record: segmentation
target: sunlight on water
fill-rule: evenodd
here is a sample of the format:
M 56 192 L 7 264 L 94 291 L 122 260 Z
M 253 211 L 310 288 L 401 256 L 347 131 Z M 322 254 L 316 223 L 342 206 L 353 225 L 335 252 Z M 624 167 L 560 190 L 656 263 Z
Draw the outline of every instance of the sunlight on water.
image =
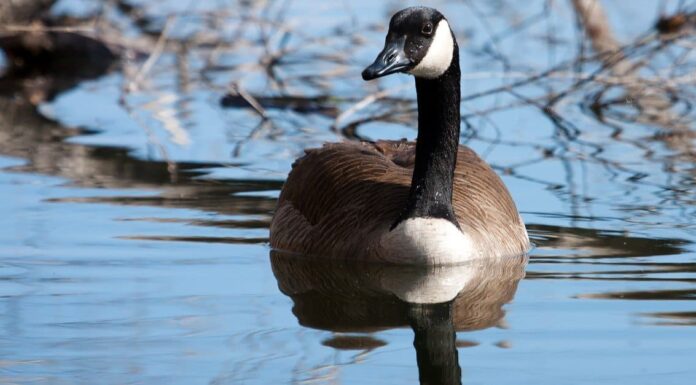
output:
M 567 96 L 554 107 L 560 118 L 528 101 L 542 101 L 547 88 L 565 91 L 579 71 L 587 74 L 602 66 L 596 61 L 558 72 L 552 80 L 486 96 L 473 96 L 573 59 L 579 50 L 576 20 L 569 2 L 536 1 L 523 5 L 509 1 L 429 1 L 449 15 L 462 48 L 464 114 L 469 127 L 461 138 L 497 169 L 514 197 L 536 246 L 530 256 L 448 268 L 416 269 L 310 260 L 269 250 L 268 229 L 278 193 L 294 159 L 306 148 L 345 138 L 415 138 L 414 91 L 405 75 L 365 84 L 358 75 L 382 45 L 386 19 L 402 4 L 361 1 L 351 3 L 212 1 L 113 2 L 137 6 L 105 9 L 105 17 L 134 39 L 121 67 L 103 66 L 43 83 L 0 82 L 0 383 L 35 384 L 271 384 L 276 383 L 407 384 L 420 383 L 688 384 L 696 377 L 692 354 L 696 348 L 696 214 L 693 119 L 687 107 L 687 128 L 678 132 L 680 119 L 665 121 L 665 115 L 680 114 L 694 81 L 674 88 L 674 108 L 647 121 L 629 104 L 612 100 L 619 91 L 593 85 Z M 627 43 L 651 28 L 661 9 L 603 1 L 617 38 Z M 129 83 L 150 55 L 169 14 L 175 14 L 171 44 L 137 85 Z M 90 1 L 60 0 L 54 13 L 86 17 L 100 10 Z M 341 115 L 368 95 L 383 90 L 393 91 L 352 114 Z M 268 52 L 279 54 L 272 74 L 257 67 Z M 693 71 L 693 52 L 679 56 L 687 69 Z M 252 95 L 262 108 L 253 108 L 240 90 Z M 679 2 L 666 2 L 664 12 L 674 12 Z M 655 53 L 655 68 L 670 60 Z M 646 84 L 658 75 L 645 70 Z M 614 86 L 608 75 L 597 82 Z M 687 37 L 680 48 L 694 46 Z

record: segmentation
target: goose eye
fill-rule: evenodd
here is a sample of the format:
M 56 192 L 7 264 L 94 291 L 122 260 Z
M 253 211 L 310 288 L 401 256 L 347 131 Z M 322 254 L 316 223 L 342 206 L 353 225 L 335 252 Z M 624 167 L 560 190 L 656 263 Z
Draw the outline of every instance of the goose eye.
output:
M 433 30 L 433 24 L 429 22 L 425 23 L 427 24 L 424 24 L 421 31 L 424 35 L 429 36 L 432 34 Z

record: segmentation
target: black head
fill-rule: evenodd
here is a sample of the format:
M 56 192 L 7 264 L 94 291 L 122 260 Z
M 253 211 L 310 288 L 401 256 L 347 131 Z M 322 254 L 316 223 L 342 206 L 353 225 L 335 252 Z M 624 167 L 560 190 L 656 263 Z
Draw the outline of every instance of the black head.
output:
M 417 77 L 430 78 L 436 78 L 443 74 L 451 65 L 456 43 L 447 21 L 441 13 L 433 8 L 423 7 L 410 7 L 397 12 L 391 19 L 384 48 L 373 63 L 362 72 L 363 79 L 370 80 L 390 74 L 399 72 L 410 73 Z

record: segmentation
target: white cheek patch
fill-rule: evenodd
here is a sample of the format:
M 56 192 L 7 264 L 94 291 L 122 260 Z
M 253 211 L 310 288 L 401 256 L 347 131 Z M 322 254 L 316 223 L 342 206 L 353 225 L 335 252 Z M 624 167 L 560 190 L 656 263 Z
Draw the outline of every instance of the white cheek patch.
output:
M 451 31 L 447 21 L 443 19 L 438 24 L 430 46 L 425 56 L 416 67 L 409 72 L 417 77 L 427 78 L 432 79 L 441 76 L 449 67 L 452 61 L 454 48 L 454 43 Z

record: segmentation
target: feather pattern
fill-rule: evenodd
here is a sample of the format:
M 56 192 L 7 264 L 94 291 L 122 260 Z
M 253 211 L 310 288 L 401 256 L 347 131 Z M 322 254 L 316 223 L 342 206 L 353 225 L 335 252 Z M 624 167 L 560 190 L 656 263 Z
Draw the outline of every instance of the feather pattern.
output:
M 379 141 L 375 142 L 348 142 L 327 144 L 320 148 L 307 150 L 305 155 L 296 161 L 281 193 L 270 230 L 270 240 L 272 248 L 310 255 L 349 259 L 365 259 L 397 262 L 380 241 L 400 215 L 407 202 L 415 159 L 415 143 L 403 141 Z M 459 146 L 454 176 L 452 205 L 461 229 L 477 248 L 476 254 L 481 257 L 490 257 L 523 254 L 529 249 L 529 242 L 525 227 L 507 190 L 497 174 L 468 147 Z

